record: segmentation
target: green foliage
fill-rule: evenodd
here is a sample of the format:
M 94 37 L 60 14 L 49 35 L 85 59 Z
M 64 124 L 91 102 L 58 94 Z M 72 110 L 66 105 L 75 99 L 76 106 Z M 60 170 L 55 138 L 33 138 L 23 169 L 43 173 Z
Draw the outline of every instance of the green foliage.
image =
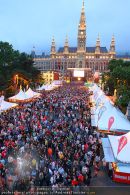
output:
M 10 92 L 13 87 L 13 90 L 18 88 L 20 84 L 23 84 L 27 83 L 29 84 L 33 82 L 37 82 L 37 78 L 38 80 L 40 77 L 40 71 L 33 67 L 33 60 L 31 56 L 25 53 L 20 53 L 20 52 L 13 49 L 12 45 L 6 42 L 0 42 L 0 91 L 2 91 L 2 90 L 6 91 L 6 89 L 10 89 Z M 19 85 L 16 86 L 16 79 L 14 79 L 15 74 L 16 75 L 18 75 L 19 83 Z
M 130 100 L 130 62 L 126 62 L 122 60 L 113 60 L 109 62 L 109 70 L 111 70 L 107 73 L 104 73 L 102 77 L 102 81 L 105 85 L 105 90 L 106 88 L 108 89 L 109 87 L 109 92 L 112 96 L 114 93 L 115 88 L 117 91 L 117 97 L 116 104 L 121 107 L 126 107 L 128 104 Z

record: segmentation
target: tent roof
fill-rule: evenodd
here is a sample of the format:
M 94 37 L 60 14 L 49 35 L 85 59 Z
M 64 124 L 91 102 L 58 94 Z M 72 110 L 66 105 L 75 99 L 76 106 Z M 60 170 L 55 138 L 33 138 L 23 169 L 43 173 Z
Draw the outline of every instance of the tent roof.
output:
M 128 163 L 130 163 L 130 132 L 126 134 L 121 136 L 116 136 L 108 135 L 109 141 L 110 139 L 111 146 L 113 150 L 114 155 L 117 160 L 121 162 Z
M 23 92 L 22 89 L 21 89 L 18 94 L 14 96 L 9 98 L 9 99 L 16 100 L 26 100 L 30 98 L 30 97 Z
M 111 108 L 109 107 L 107 108 L 106 106 L 106 110 L 103 113 L 99 121 L 98 122 L 98 129 L 103 130 L 118 131 L 130 131 L 130 123 L 126 117 L 117 109 L 115 107 Z M 112 119 L 112 123 L 111 121 Z
M 32 98 L 38 96 L 42 95 L 41 94 L 33 91 L 30 87 L 25 93 L 28 97 Z
M 110 144 L 110 142 L 108 138 L 102 138 L 101 141 L 102 139 L 102 144 L 105 158 L 106 163 L 107 162 L 115 162 L 115 159 L 113 153 L 112 148 Z
M 18 104 L 12 103 L 2 100 L 0 104 L 0 111 L 5 111 L 14 107 L 18 106 Z

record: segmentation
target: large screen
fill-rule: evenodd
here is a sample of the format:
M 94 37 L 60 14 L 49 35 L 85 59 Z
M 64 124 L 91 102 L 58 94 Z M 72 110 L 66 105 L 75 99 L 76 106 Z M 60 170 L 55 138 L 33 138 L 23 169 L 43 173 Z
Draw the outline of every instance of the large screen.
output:
M 84 71 L 80 70 L 74 70 L 74 77 L 84 77 Z

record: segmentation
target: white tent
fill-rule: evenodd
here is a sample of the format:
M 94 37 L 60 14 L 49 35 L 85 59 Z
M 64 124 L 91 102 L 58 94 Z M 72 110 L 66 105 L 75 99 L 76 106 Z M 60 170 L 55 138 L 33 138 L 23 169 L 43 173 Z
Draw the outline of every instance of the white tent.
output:
M 114 157 L 119 161 L 125 163 L 130 163 L 130 132 L 126 134 L 121 136 L 115 136 L 109 135 L 108 137 L 111 144 L 112 150 L 113 148 Z
M 3 100 L 0 102 L 0 112 L 2 112 L 8 110 L 17 106 L 19 105 L 15 103 L 11 103 Z
M 9 100 L 16 101 L 22 101 L 30 99 L 31 98 L 22 91 L 22 90 L 22 88 L 18 94 L 14 96 L 9 98 Z
M 104 109 L 102 112 L 102 109 L 98 115 L 98 129 L 101 130 L 114 131 L 118 131 L 123 132 L 130 131 L 130 122 L 128 120 L 119 110 L 108 103 L 109 106 Z
M 52 83 L 53 86 L 61 86 L 63 83 L 63 81 L 61 80 L 54 80 Z
M 100 108 L 102 106 L 108 101 L 110 102 L 108 98 L 103 94 L 101 95 L 95 100 L 93 100 L 94 105 L 91 109 L 91 114 L 95 114 L 96 111 L 98 107 Z M 112 102 L 111 101 L 111 103 L 112 103 Z
M 53 90 L 56 86 L 57 88 L 57 86 L 50 84 L 46 84 L 48 85 L 43 85 L 36 90 L 41 91 L 43 90 L 48 91 Z
M 45 89 L 45 91 L 50 91 L 54 89 L 56 87 L 54 86 L 50 84 L 51 85 L 48 85 Z
M 30 87 L 25 93 L 26 96 L 30 98 L 39 97 L 41 94 L 33 91 Z
M 37 91 L 41 91 L 46 89 L 47 85 L 42 85 L 41 87 L 37 88 Z
M 106 111 L 106 115 L 108 111 L 112 109 L 113 107 L 113 106 L 109 100 L 107 98 L 104 102 L 104 103 L 101 104 L 97 107 L 93 107 L 95 108 L 91 109 L 91 124 L 92 126 L 96 126 L 97 128 L 98 124 L 98 121 L 101 117 L 106 110 L 107 112 Z

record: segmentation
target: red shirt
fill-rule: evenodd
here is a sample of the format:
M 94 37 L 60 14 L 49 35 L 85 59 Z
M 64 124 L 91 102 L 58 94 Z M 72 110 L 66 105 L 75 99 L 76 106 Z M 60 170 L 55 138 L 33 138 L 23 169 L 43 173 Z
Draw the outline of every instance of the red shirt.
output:
M 3 167 L 3 164 L 1 162 L 0 164 L 0 169 L 4 168 Z
M 79 182 L 83 182 L 84 180 L 84 178 L 82 174 L 81 173 L 78 177 Z
M 71 186 L 77 186 L 78 185 L 78 181 L 76 180 L 72 180 L 71 184 L 73 185 Z
M 84 147 L 84 151 L 86 152 L 88 148 L 88 144 L 85 144 Z
M 1 155 L 3 159 L 4 158 L 6 157 L 6 151 L 2 151 Z

